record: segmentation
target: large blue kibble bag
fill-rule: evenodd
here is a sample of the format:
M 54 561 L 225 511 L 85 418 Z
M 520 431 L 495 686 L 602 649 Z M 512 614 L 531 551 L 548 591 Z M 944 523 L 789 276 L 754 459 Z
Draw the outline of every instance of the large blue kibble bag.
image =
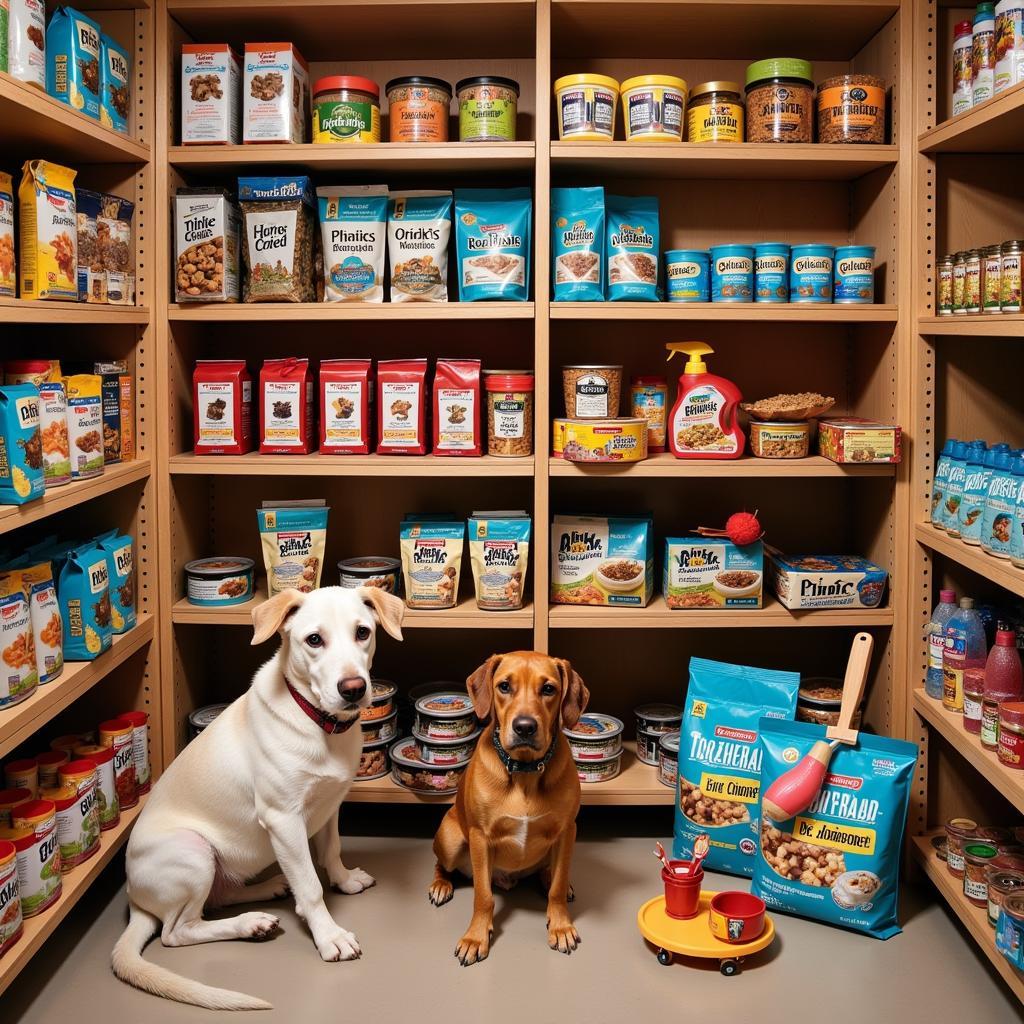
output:
M 660 296 L 659 267 L 660 262 L 659 201 L 657 197 L 631 197 L 608 195 L 606 199 L 606 222 L 607 296 L 610 301 L 658 301 Z
M 707 832 L 711 841 L 706 863 L 707 868 L 750 877 L 753 873 L 757 843 L 762 753 L 758 729 L 762 718 L 792 720 L 795 714 L 800 680 L 798 673 L 739 666 L 695 657 L 690 659 L 689 680 L 679 747 L 674 839 L 674 857 L 690 859 L 695 836 Z
M 898 933 L 899 868 L 912 779 L 918 753 L 915 744 L 860 732 L 856 746 L 840 745 L 835 749 L 821 791 L 810 808 L 786 822 L 762 821 L 752 889 L 771 908 L 853 929 L 884 940 Z M 805 723 L 762 720 L 761 729 L 763 791 L 806 756 L 816 741 L 826 738 L 826 727 Z
M 455 191 L 455 224 L 460 302 L 487 300 L 526 301 L 528 297 L 531 241 L 532 203 L 530 188 L 505 189 L 460 189 Z
M 554 301 L 604 301 L 605 194 L 603 186 L 580 188 L 551 188 L 552 297 Z

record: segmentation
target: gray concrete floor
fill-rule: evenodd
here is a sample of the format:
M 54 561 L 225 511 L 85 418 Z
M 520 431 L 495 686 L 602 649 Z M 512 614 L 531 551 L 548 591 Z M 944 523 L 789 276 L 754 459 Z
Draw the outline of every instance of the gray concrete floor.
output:
M 374 873 L 379 885 L 358 896 L 329 895 L 328 903 L 337 921 L 358 935 L 365 955 L 359 962 L 323 964 L 288 900 L 261 906 L 282 917 L 283 933 L 268 943 L 226 942 L 173 950 L 152 942 L 144 955 L 176 972 L 212 984 L 258 994 L 276 1007 L 252 1018 L 266 1023 L 324 1019 L 443 1022 L 447 1024 L 513 1024 L 587 1020 L 590 1024 L 681 1018 L 691 1008 L 722 1021 L 750 1021 L 785 1023 L 806 1015 L 834 1024 L 899 1021 L 1014 1021 L 1024 1019 L 1018 1006 L 926 887 L 908 889 L 903 905 L 904 934 L 884 942 L 778 914 L 776 946 L 746 963 L 743 974 L 729 979 L 697 960 L 662 968 L 635 929 L 636 909 L 660 888 L 650 837 L 589 839 L 578 843 L 573 874 L 577 897 L 573 910 L 584 944 L 568 959 L 546 947 L 543 899 L 529 880 L 509 894 L 498 894 L 495 935 L 488 961 L 462 969 L 451 954 L 470 917 L 471 891 L 463 886 L 445 908 L 430 907 L 425 894 L 433 863 L 428 839 L 362 836 L 345 838 L 346 861 Z M 116 864 L 0 1001 L 4 1024 L 108 1023 L 191 1024 L 212 1019 L 211 1012 L 164 1001 L 124 986 L 109 973 L 109 952 L 125 921 L 125 894 Z M 711 876 L 715 888 L 737 887 L 735 880 Z

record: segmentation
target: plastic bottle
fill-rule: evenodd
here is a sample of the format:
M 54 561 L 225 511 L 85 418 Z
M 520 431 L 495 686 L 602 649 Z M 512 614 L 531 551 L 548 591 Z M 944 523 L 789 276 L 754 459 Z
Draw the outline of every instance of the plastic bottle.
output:
M 925 681 L 925 689 L 928 696 L 940 701 L 943 696 L 943 656 L 945 645 L 945 629 L 949 619 L 957 612 L 956 595 L 954 590 L 941 590 L 939 603 L 935 607 L 926 630 L 928 642 L 928 664 Z
M 994 459 L 994 466 L 982 519 L 980 542 L 983 549 L 996 557 L 1009 559 L 1013 527 L 1021 483 L 1024 479 L 1024 465 L 1017 451 L 998 453 Z
M 1024 81 L 1024 48 L 1021 44 L 1024 33 L 1024 11 L 1020 0 L 998 0 L 995 7 L 996 56 L 994 94 L 998 95 L 1005 90 Z
M 930 505 L 930 517 L 932 525 L 938 528 L 942 528 L 942 522 L 943 506 L 946 495 L 949 475 L 955 447 L 959 442 L 955 439 L 950 438 L 944 443 L 936 463 Z
M 1000 623 L 995 638 L 995 642 L 989 653 L 985 668 L 985 697 L 1000 702 L 1013 702 L 1020 701 L 1024 695 L 1024 670 L 1018 650 L 1016 632 L 1006 627 L 1006 623 Z
M 954 41 L 952 54 L 952 80 L 953 84 L 952 101 L 952 113 L 954 117 L 971 109 L 973 102 L 972 65 L 972 42 L 973 28 L 971 20 L 957 22 L 954 29 Z
M 959 536 L 967 543 L 978 543 L 977 536 L 980 532 L 981 525 L 980 520 L 987 494 L 986 459 L 988 452 L 987 446 L 983 443 L 969 445 L 965 469 L 965 475 L 961 502 L 957 514 L 957 521 L 954 527 L 949 530 L 950 536 Z
M 954 446 L 953 453 L 950 460 L 950 467 L 946 485 L 946 495 L 940 510 L 940 527 L 948 531 L 957 523 L 960 504 L 962 500 L 964 483 L 966 475 L 966 463 L 969 447 L 968 442 L 957 442 Z
M 669 419 L 669 445 L 674 457 L 688 459 L 734 459 L 742 455 L 746 438 L 737 421 L 737 410 L 743 395 L 733 382 L 708 372 L 706 363 L 701 357 L 715 351 L 703 342 L 667 343 L 669 361 L 680 350 L 689 356 L 679 380 L 676 400 Z
M 943 705 L 948 711 L 963 713 L 963 672 L 969 668 L 985 668 L 987 649 L 984 626 L 971 598 L 961 598 L 959 610 L 948 620 L 945 630 L 946 641 L 943 656 Z
M 994 90 L 996 56 L 995 37 L 995 10 L 994 3 L 984 2 L 978 4 L 973 20 L 972 39 L 972 106 L 976 106 L 992 98 Z

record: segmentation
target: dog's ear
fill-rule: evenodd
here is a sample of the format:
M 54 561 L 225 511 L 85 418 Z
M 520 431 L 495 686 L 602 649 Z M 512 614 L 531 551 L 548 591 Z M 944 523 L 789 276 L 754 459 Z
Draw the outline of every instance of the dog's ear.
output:
M 475 713 L 480 720 L 487 720 L 491 715 L 493 699 L 493 681 L 495 672 L 501 660 L 501 655 L 491 655 L 467 680 L 467 688 L 473 702 Z
M 577 724 L 589 701 L 590 694 L 579 674 L 573 669 L 569 661 L 564 659 L 554 659 L 560 673 L 563 690 L 561 709 L 561 718 L 563 727 L 571 729 Z
M 403 640 L 401 626 L 404 616 L 405 605 L 403 600 L 377 587 L 360 587 L 359 595 L 367 606 L 373 611 L 378 622 L 388 635 L 399 641 Z
M 261 644 L 278 632 L 288 616 L 302 604 L 306 595 L 295 589 L 286 589 L 254 608 L 252 614 L 254 634 L 250 645 Z

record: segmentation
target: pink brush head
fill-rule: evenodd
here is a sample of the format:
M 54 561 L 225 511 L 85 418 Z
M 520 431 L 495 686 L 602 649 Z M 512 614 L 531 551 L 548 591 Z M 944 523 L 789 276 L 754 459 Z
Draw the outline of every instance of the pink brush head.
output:
M 763 795 L 761 805 L 764 816 L 777 823 L 789 820 L 809 807 L 821 789 L 831 757 L 832 745 L 826 741 L 817 741 L 809 753 L 802 758 L 798 764 L 775 780 Z

